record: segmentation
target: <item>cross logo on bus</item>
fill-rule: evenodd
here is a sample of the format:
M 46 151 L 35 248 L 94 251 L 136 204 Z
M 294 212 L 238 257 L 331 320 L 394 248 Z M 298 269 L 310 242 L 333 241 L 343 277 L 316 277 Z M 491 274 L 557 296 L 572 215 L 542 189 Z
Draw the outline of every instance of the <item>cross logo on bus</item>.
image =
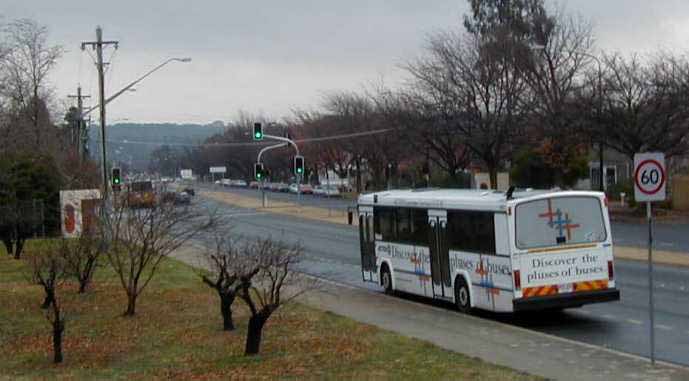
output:
M 563 217 L 563 212 L 558 208 L 554 212 L 552 206 L 552 202 L 549 198 L 547 201 L 547 212 L 539 214 L 537 215 L 541 218 L 548 218 L 547 226 L 558 230 L 559 234 L 558 239 L 565 239 L 565 231 L 566 233 L 566 239 L 571 241 L 572 230 L 580 227 L 580 224 L 574 224 L 570 218 L 568 213 L 564 213 L 564 220 Z M 555 220 L 554 217 L 558 217 Z
M 552 207 L 551 198 L 547 200 L 548 209 L 546 213 L 539 214 L 538 216 L 541 218 L 545 218 L 547 217 L 549 219 L 548 224 L 551 228 L 553 225 L 553 218 L 556 214 L 556 212 L 553 212 Z
M 572 229 L 580 228 L 580 224 L 573 224 L 570 218 L 568 213 L 564 213 L 564 220 L 563 218 L 563 214 L 561 210 L 557 208 L 556 214 L 558 219 L 551 223 L 551 227 L 557 228 L 559 232 L 559 238 L 564 238 L 565 230 L 567 235 L 567 240 L 571 240 Z

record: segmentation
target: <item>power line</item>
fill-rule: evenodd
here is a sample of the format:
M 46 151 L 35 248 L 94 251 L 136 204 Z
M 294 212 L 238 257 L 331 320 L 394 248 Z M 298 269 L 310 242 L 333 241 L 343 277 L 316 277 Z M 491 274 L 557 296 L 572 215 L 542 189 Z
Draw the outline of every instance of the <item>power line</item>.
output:
M 182 147 L 228 147 L 251 146 L 259 147 L 274 144 L 271 142 L 239 142 L 217 143 L 203 143 L 199 144 L 185 143 L 173 143 L 157 141 L 144 141 L 130 140 L 107 140 L 108 143 L 119 144 L 153 145 L 181 146 Z M 391 131 L 393 129 L 382 129 L 370 131 L 321 137 L 309 138 L 294 140 L 295 143 L 306 143 L 327 141 L 348 139 L 379 134 Z

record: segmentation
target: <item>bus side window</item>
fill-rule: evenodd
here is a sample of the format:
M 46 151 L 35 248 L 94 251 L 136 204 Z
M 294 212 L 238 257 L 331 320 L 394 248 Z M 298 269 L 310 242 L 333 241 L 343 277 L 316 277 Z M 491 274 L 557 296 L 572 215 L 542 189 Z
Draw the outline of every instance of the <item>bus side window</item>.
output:
M 410 209 L 400 208 L 395 211 L 397 230 L 397 240 L 404 242 L 408 242 L 412 240 L 411 229 L 411 222 Z
M 411 219 L 412 223 L 412 241 L 417 244 L 424 245 L 428 245 L 428 211 L 424 209 L 412 209 L 412 215 Z
M 486 254 L 495 254 L 495 241 L 494 218 L 494 213 L 490 212 L 464 211 L 450 211 L 448 214 L 448 240 L 451 249 Z
M 382 241 L 396 241 L 394 210 L 387 208 L 376 208 L 374 212 L 375 216 L 375 233 L 382 235 Z

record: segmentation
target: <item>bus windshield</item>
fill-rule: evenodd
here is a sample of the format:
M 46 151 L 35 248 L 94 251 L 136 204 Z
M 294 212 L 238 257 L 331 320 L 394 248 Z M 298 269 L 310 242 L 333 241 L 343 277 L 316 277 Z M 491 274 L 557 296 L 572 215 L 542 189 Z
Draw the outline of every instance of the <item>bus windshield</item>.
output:
M 555 197 L 518 204 L 515 212 L 516 228 L 516 246 L 520 249 L 527 249 L 569 244 L 592 243 L 605 241 L 607 237 L 600 200 L 594 197 L 584 196 L 575 196 L 573 197 Z

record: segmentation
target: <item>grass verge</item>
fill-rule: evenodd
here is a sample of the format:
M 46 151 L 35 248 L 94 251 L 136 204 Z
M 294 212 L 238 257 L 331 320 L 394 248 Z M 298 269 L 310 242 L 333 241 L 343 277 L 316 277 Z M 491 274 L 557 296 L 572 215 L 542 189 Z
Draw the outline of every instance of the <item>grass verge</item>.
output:
M 265 330 L 261 355 L 250 358 L 242 356 L 248 313 L 240 301 L 236 303 L 234 310 L 238 330 L 223 333 L 216 297 L 199 279 L 192 268 L 173 260 L 167 260 L 139 301 L 138 314 L 134 319 L 121 317 L 126 305 L 119 283 L 107 266 L 99 269 L 93 287 L 84 295 L 77 295 L 77 285 L 69 283 L 62 287 L 60 294 L 68 318 L 64 342 L 65 363 L 53 366 L 49 325 L 39 308 L 43 295 L 39 287 L 28 284 L 24 262 L 13 260 L 0 247 L 0 379 L 160 379 L 165 378 L 186 379 L 421 379 L 506 380 L 535 379 L 528 375 L 441 349 L 425 342 L 405 337 L 329 313 L 294 304 L 280 311 L 269 322 Z M 29 251 L 42 241 L 32 241 L 26 246 Z

